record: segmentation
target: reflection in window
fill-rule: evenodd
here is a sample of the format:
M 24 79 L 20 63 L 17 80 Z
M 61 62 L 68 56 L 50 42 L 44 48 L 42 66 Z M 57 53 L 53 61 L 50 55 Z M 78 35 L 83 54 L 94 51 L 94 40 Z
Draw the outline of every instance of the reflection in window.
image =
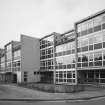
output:
M 101 24 L 102 20 L 101 16 L 96 16 L 98 17 L 94 18 L 94 26 L 102 25 Z
M 94 60 L 97 61 L 98 60 L 102 60 L 102 52 L 95 52 L 94 56 Z
M 89 61 L 93 61 L 93 53 L 90 53 L 89 56 Z
M 94 38 L 94 43 L 101 43 L 103 39 L 103 38 L 102 34 L 99 34 L 99 33 L 95 35 Z
M 93 32 L 93 20 L 90 20 L 88 23 L 88 32 L 89 34 Z
M 88 54 L 83 54 L 82 57 L 82 62 L 88 62 Z
M 93 44 L 94 42 L 94 36 L 90 36 L 92 37 L 89 37 L 89 44 Z

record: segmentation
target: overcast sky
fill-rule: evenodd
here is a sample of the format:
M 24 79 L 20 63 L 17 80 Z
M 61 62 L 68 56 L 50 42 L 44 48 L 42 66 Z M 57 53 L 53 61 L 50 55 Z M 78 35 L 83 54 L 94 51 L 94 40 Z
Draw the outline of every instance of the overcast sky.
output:
M 0 47 L 3 47 L 7 43 L 12 40 L 20 40 L 20 34 L 23 34 L 31 36 L 40 38 L 53 32 L 63 33 L 73 28 L 74 22 L 81 20 L 81 19 L 86 17 L 99 11 L 105 9 L 105 0 L 0 0 Z

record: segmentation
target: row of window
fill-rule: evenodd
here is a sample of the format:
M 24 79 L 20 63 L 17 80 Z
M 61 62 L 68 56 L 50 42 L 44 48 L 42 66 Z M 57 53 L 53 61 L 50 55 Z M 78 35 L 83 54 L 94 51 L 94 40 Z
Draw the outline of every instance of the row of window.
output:
M 46 66 L 44 67 L 40 67 L 41 70 L 51 70 L 55 68 L 52 66 Z
M 82 47 L 95 44 L 105 42 L 105 32 L 98 32 L 100 33 L 96 33 L 88 36 L 78 38 L 78 44 L 77 42 L 78 46 L 78 47 Z
M 52 46 L 54 44 L 52 43 L 47 43 L 49 44 L 41 45 L 40 48 L 41 49 Z
M 50 43 L 53 42 L 54 38 L 54 36 L 52 35 L 50 36 L 49 36 L 45 38 L 40 41 L 40 45 L 49 43 L 50 41 Z
M 45 38 L 40 41 L 40 49 L 48 47 L 53 45 L 54 41 L 54 36 L 50 36 L 46 38 Z
M 100 31 L 98 30 L 105 29 L 105 14 L 102 15 L 100 15 L 94 18 L 88 20 L 84 22 L 77 25 L 78 36 L 81 36 L 89 34 L 93 32 Z
M 105 83 L 105 71 L 103 70 L 99 71 L 101 70 L 89 70 L 91 71 L 86 71 L 85 74 L 85 80 L 84 78 L 86 84 L 87 81 L 88 82 L 92 82 Z
M 94 62 L 86 62 L 80 63 L 82 62 L 77 63 L 77 67 L 97 67 L 102 66 L 100 67 L 105 66 L 105 61 L 96 61 Z
M 93 27 L 95 28 L 90 28 L 87 30 L 83 30 L 85 31 L 78 32 L 77 37 L 78 37 L 90 34 L 95 32 L 100 31 L 104 29 L 105 29 L 105 22 L 104 24 Z
M 13 52 L 9 51 L 6 53 L 6 59 L 7 61 L 12 60 L 12 53 Z M 13 54 L 14 54 L 13 57 L 14 59 L 18 59 L 16 58 L 21 56 L 21 53 L 19 49 L 17 52 L 16 50 Z M 4 62 L 5 60 L 5 56 L 1 57 L 1 62 Z
M 20 61 L 17 61 L 13 62 L 13 67 L 19 67 L 20 65 Z
M 40 64 L 41 67 L 45 66 L 43 67 L 50 65 L 48 66 L 53 65 L 53 59 L 51 59 L 49 60 L 41 61 Z
M 75 59 L 75 54 L 70 54 L 72 55 L 68 55 L 60 57 L 56 57 L 55 62 L 56 65 L 63 65 L 72 64 L 76 62 Z
M 75 78 L 76 76 L 75 75 L 75 71 L 56 71 L 56 83 L 75 83 L 76 82 Z
M 67 65 L 57 65 L 56 64 L 55 69 L 68 69 L 75 68 L 75 64 L 69 64 Z M 47 65 L 49 66 L 44 66 L 40 67 L 41 70 L 52 69 L 54 69 L 54 66 L 52 65 Z
M 75 68 L 75 63 L 71 64 L 63 65 L 57 65 L 56 64 L 55 69 L 68 69 Z
M 55 57 L 67 55 L 76 53 L 75 52 L 75 49 L 71 49 L 73 50 L 62 51 L 62 52 L 55 53 Z
M 49 54 L 53 54 L 53 48 L 52 47 L 44 50 L 40 50 L 40 56 L 48 55 Z
M 105 48 L 105 42 L 101 43 L 99 43 L 92 45 L 82 47 L 78 48 L 77 49 L 78 54 L 80 52 L 90 51 L 100 49 Z
M 60 45 L 56 46 L 56 50 L 55 48 L 56 52 L 57 53 L 70 50 L 73 49 L 75 49 L 75 41 L 67 43 Z
M 20 67 L 14 67 L 16 68 L 12 68 L 12 71 L 20 71 Z
M 54 66 L 53 59 L 51 59 L 49 60 L 40 61 L 40 69 L 43 70 L 49 69 L 53 69 L 53 64 Z
M 40 59 L 41 60 L 51 58 L 53 57 L 53 54 L 48 54 L 50 55 L 41 56 Z
M 96 51 L 98 52 L 94 52 L 88 53 L 78 54 L 78 62 L 88 62 L 101 60 L 105 60 L 105 51 Z

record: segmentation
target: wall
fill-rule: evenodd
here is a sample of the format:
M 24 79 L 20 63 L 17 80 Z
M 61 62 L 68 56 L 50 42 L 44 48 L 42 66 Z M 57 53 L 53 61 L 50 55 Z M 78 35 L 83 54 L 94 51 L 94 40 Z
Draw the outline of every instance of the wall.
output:
M 39 80 L 39 78 L 35 78 L 34 71 L 38 71 L 40 68 L 40 46 L 39 39 L 23 35 L 21 35 L 21 67 L 22 75 L 21 73 L 22 77 L 22 82 L 24 82 L 24 71 L 28 72 L 28 82 L 36 82 L 34 81 L 38 82 Z

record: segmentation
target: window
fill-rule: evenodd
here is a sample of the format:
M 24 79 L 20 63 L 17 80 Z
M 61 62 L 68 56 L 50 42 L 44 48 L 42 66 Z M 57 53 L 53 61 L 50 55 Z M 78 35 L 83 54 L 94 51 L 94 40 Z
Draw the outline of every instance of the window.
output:
M 94 18 L 94 32 L 101 30 L 101 24 L 102 20 L 101 16 L 97 16 L 99 17 Z
M 27 81 L 28 77 L 28 72 L 25 71 L 24 74 L 24 82 L 27 82 L 28 80 Z
M 82 47 L 87 46 L 88 46 L 88 39 L 84 38 L 86 39 L 82 39 L 81 41 L 81 45 Z
M 82 57 L 82 62 L 88 62 L 88 54 L 83 54 Z
M 103 42 L 105 42 L 105 32 L 103 32 Z
M 89 56 L 89 61 L 93 61 L 93 53 L 90 53 Z
M 98 60 L 102 60 L 102 52 L 95 52 L 94 56 L 94 60 L 97 61 Z
M 102 24 L 102 29 L 105 29 L 105 23 Z
M 102 33 L 99 33 L 95 35 L 94 38 L 94 43 L 102 43 L 103 38 Z
M 78 62 L 81 62 L 82 60 L 82 55 L 78 55 Z
M 56 71 L 56 83 L 71 83 L 71 84 L 75 83 L 75 77 L 76 79 L 75 72 L 76 71 Z
M 24 82 L 27 82 L 27 78 L 24 78 Z
M 87 51 L 88 51 L 88 46 L 84 46 L 86 47 L 82 47 L 82 52 Z
M 93 20 L 90 20 L 88 23 L 88 32 L 89 34 L 93 32 Z
M 82 23 L 82 30 L 81 35 L 86 35 L 87 33 L 87 22 L 83 22 L 85 23 Z
M 102 17 L 102 23 L 105 23 L 105 13 Z
M 89 45 L 89 50 L 93 50 L 93 45 Z
M 90 37 L 89 38 L 89 45 L 94 43 L 94 36 Z
M 78 38 L 80 36 L 81 30 L 81 24 L 77 26 Z
M 98 16 L 94 18 L 94 26 L 96 26 L 101 25 L 102 19 L 102 17 L 100 16 Z
M 102 48 L 102 43 L 97 43 L 99 44 L 94 44 L 94 49 L 98 49 Z
M 105 51 L 103 51 L 103 60 L 105 60 Z
M 21 50 L 18 50 L 14 52 L 14 58 L 20 57 L 21 55 Z

